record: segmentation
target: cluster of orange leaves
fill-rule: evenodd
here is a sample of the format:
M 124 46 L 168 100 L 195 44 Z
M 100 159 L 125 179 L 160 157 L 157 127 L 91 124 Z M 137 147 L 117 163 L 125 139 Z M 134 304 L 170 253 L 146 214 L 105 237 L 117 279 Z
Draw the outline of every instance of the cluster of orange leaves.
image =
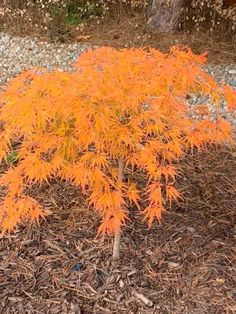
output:
M 58 177 L 80 187 L 88 198 L 88 204 L 100 213 L 102 220 L 98 233 L 102 234 L 118 232 L 128 218 L 128 208 L 134 203 L 151 225 L 156 217 L 159 221 L 166 206 L 181 196 L 174 186 L 177 173 L 176 162 L 194 147 L 198 149 L 205 148 L 207 144 L 215 144 L 231 139 L 232 130 L 229 123 L 219 116 L 220 101 L 226 98 L 228 109 L 235 110 L 236 94 L 229 86 L 219 86 L 202 68 L 206 59 L 205 55 L 195 56 L 189 48 L 173 47 L 168 55 L 153 49 L 131 49 L 117 50 L 107 47 L 94 50 L 89 50 L 78 59 L 74 72 L 69 73 L 58 71 L 48 72 L 43 69 L 34 69 L 26 72 L 11 80 L 6 91 L 0 95 L 0 158 L 3 163 L 11 151 L 16 149 L 18 156 L 18 162 L 9 166 L 0 178 L 2 188 L 0 210 L 0 224 L 3 232 L 8 232 L 27 219 L 38 219 L 44 215 L 44 210 L 36 200 L 28 195 L 28 188 L 33 184 L 50 183 L 51 178 Z M 198 108 L 198 120 L 189 115 L 189 106 L 185 96 L 189 94 L 209 95 L 216 108 L 216 120 L 210 119 L 211 113 L 206 104 Z M 146 186 L 141 188 L 132 175 L 126 176 L 135 169 L 139 169 L 146 178 Z M 123 170 L 124 180 L 119 179 L 119 164 L 121 160 L 124 165 Z

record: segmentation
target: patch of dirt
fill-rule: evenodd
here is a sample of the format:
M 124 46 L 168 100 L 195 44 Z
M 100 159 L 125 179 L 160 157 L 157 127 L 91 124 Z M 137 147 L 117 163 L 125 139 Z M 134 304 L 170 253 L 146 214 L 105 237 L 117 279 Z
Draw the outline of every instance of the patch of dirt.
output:
M 235 313 L 236 308 L 235 271 L 235 247 L 236 231 L 235 227 L 236 181 L 236 150 L 225 147 L 205 153 L 196 153 L 181 162 L 182 174 L 178 181 L 178 186 L 182 191 L 184 197 L 182 202 L 164 215 L 161 225 L 156 224 L 148 231 L 146 224 L 142 224 L 134 208 L 132 214 L 134 221 L 124 229 L 121 249 L 122 257 L 119 264 L 111 264 L 112 238 L 95 239 L 99 219 L 91 212 L 86 210 L 86 205 L 78 189 L 73 189 L 68 185 L 56 182 L 50 187 L 46 187 L 34 191 L 43 202 L 50 215 L 38 226 L 32 224 L 21 227 L 11 238 L 5 237 L 0 240 L 0 313 L 51 313 L 104 314 L 108 313 L 131 314 L 174 314 L 214 314 Z
M 128 47 L 128 48 L 137 47 L 151 47 L 167 52 L 171 46 L 178 44 L 179 45 L 186 45 L 192 48 L 195 53 L 202 53 L 206 51 L 209 53 L 209 57 L 208 61 L 211 63 L 221 64 L 236 63 L 236 56 L 235 52 L 236 46 L 236 42 L 232 42 L 232 39 L 223 37 L 221 33 L 216 36 L 210 36 L 209 33 L 203 30 L 189 34 L 179 32 L 173 35 L 165 34 L 155 34 L 147 29 L 145 19 L 141 13 L 133 17 L 124 17 L 120 19 L 111 19 L 103 21 L 99 20 L 90 22 L 83 28 L 79 30 L 74 30 L 71 41 L 79 41 L 86 42 L 92 46 L 109 46 L 121 48 Z M 56 34 L 51 39 L 55 39 L 57 38 Z
M 47 30 L 38 29 L 31 25 L 25 25 L 19 20 L 8 22 L 8 26 L 6 31 L 14 35 L 21 36 L 35 36 L 47 41 L 60 42 L 66 43 L 73 42 L 79 42 L 88 43 L 91 47 L 102 46 L 110 46 L 120 48 L 129 47 L 127 48 L 138 47 L 152 47 L 165 52 L 169 51 L 170 47 L 177 44 L 182 45 L 186 45 L 192 48 L 195 53 L 202 53 L 206 51 L 209 53 L 209 62 L 219 64 L 236 64 L 236 42 L 232 39 L 236 36 L 228 36 L 226 32 L 221 31 L 216 35 L 210 34 L 207 27 L 197 32 L 191 31 L 191 35 L 184 32 L 179 32 L 173 35 L 165 34 L 155 34 L 148 29 L 146 25 L 146 18 L 144 12 L 140 13 L 133 13 L 132 15 L 122 14 L 118 18 L 116 13 L 114 18 L 110 17 L 103 19 L 92 19 L 83 26 L 78 27 L 74 26 L 53 24 L 48 26 Z

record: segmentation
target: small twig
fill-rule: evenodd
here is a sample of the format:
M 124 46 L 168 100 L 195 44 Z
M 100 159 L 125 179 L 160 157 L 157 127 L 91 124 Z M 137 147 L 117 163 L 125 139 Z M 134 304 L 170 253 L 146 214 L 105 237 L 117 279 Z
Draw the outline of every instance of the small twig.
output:
M 92 287 L 87 283 L 84 284 L 95 294 L 98 294 L 98 292 Z
M 97 300 L 97 297 L 93 297 L 90 293 L 90 295 L 85 295 L 85 294 L 81 292 L 81 290 L 67 286 L 68 285 L 63 285 L 62 287 L 68 290 L 76 292 L 77 294 L 83 298 L 85 298 L 91 300 L 91 299 L 93 300 Z
M 22 292 L 26 294 L 30 299 L 34 300 L 36 298 L 34 297 L 23 289 Z
M 103 300 L 109 303 L 116 304 L 117 304 L 119 303 L 106 297 L 104 297 Z

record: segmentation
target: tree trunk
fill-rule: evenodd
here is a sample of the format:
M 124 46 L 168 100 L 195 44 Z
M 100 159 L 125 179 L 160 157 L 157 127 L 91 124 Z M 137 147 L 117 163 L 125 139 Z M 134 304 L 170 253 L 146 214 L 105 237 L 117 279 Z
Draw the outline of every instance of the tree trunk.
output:
M 148 20 L 148 26 L 154 31 L 162 33 L 174 33 L 178 30 L 178 26 L 181 13 L 181 9 L 183 5 L 186 0 L 152 0 L 152 4 Z
M 113 247 L 113 259 L 116 260 L 120 258 L 120 249 L 121 235 L 121 231 L 119 231 L 119 232 L 115 234 L 114 242 Z M 119 173 L 118 174 L 118 181 L 121 182 L 122 182 L 123 178 L 124 168 L 124 160 L 121 158 L 120 157 L 118 164 L 118 169 Z
M 118 260 L 120 257 L 120 249 L 121 237 L 121 233 L 119 230 L 119 233 L 115 234 L 113 246 L 113 260 Z

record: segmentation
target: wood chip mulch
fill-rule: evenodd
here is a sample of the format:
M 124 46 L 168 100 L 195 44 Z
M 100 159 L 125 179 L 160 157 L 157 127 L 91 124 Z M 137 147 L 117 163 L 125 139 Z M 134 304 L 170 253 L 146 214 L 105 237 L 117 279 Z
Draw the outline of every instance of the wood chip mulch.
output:
M 182 162 L 183 172 L 177 183 L 183 194 L 184 200 L 165 214 L 161 225 L 156 224 L 148 231 L 146 224 L 142 223 L 134 209 L 131 215 L 136 218 L 124 229 L 121 249 L 122 257 L 118 265 L 111 263 L 112 239 L 95 239 L 99 219 L 91 212 L 86 211 L 86 205 L 79 191 L 70 186 L 56 181 L 52 186 L 42 188 L 36 193 L 51 214 L 39 225 L 25 225 L 10 237 L 6 236 L 0 240 L 0 313 L 8 314 L 13 313 L 21 314 L 30 313 L 107 314 L 112 313 L 159 314 L 232 314 L 236 312 L 236 285 L 235 281 L 236 235 L 235 219 L 236 213 L 236 150 L 223 147 L 206 153 L 197 153 Z

